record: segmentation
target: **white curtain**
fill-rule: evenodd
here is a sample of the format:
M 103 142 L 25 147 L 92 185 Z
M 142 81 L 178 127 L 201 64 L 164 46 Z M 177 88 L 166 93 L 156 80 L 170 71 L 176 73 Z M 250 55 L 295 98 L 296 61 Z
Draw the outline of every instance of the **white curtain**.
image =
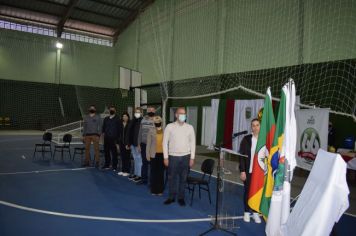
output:
M 247 130 L 249 134 L 250 132 L 251 134 L 251 120 L 257 117 L 259 110 L 263 107 L 264 103 L 264 99 L 257 99 L 255 100 L 235 100 L 234 116 L 233 133 L 235 133 Z M 237 152 L 239 151 L 240 142 L 244 136 L 245 135 L 241 135 L 233 140 L 233 150 Z
M 203 107 L 202 128 L 202 134 L 201 145 L 210 146 L 210 144 L 212 137 L 212 131 L 211 126 L 212 126 L 211 122 L 212 110 L 210 106 L 208 107 Z
M 211 133 L 212 133 L 210 142 L 208 149 L 211 149 L 211 151 L 214 147 L 216 139 L 217 125 L 218 115 L 219 103 L 219 99 L 212 99 L 211 102 L 212 111 L 211 114 L 211 123 L 210 121 L 211 127 Z

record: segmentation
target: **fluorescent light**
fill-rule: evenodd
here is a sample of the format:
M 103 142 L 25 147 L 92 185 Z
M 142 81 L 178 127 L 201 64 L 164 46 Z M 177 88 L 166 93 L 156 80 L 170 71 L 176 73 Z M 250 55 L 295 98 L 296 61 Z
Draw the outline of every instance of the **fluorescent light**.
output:
M 58 49 L 62 49 L 63 48 L 63 44 L 59 42 L 56 43 L 56 48 Z

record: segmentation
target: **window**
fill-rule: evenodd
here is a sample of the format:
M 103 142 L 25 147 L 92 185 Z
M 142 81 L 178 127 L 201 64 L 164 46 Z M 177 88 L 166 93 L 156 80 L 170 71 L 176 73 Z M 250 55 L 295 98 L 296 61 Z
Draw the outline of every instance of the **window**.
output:
M 56 37 L 56 30 L 54 29 L 44 28 L 36 26 L 26 25 L 7 21 L 1 20 L 0 21 L 0 28 L 31 33 L 36 34 L 44 35 L 54 37 Z M 61 38 L 75 41 L 79 41 L 99 45 L 112 47 L 114 45 L 113 44 L 112 40 L 108 39 L 103 39 L 74 33 L 64 32 L 63 32 L 61 36 Z

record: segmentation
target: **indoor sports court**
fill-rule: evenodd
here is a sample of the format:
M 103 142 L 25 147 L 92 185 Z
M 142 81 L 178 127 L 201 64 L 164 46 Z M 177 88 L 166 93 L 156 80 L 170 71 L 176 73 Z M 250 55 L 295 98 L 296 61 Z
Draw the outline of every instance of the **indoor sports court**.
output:
M 0 235 L 254 235 L 319 235 L 346 236 L 355 234 L 356 210 L 356 0 L 272 0 L 268 1 L 220 0 L 0 0 Z M 177 156 L 187 161 L 184 168 L 174 162 Z M 247 135 L 250 139 L 248 151 L 244 152 Z M 258 131 L 252 126 L 258 121 Z

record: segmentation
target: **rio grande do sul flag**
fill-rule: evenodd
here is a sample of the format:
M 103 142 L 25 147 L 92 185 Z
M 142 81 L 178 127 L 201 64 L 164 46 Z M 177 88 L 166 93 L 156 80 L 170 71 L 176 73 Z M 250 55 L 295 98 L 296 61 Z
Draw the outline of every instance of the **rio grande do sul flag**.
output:
M 266 93 L 260 131 L 257 142 L 255 154 L 253 160 L 253 166 L 248 196 L 248 204 L 250 208 L 257 212 L 261 212 L 260 208 L 263 191 L 265 180 L 265 175 L 267 171 L 266 159 L 268 158 L 272 145 L 275 131 L 275 120 L 273 112 L 272 102 L 272 98 L 270 88 L 268 88 Z
M 284 88 L 281 93 L 281 97 L 279 105 L 279 109 L 278 111 L 276 128 L 271 149 L 267 161 L 267 174 L 265 177 L 265 182 L 261 202 L 260 209 L 262 214 L 265 219 L 267 219 L 269 211 L 272 194 L 274 186 L 274 180 L 277 173 L 277 168 L 279 172 L 283 172 L 283 173 L 278 173 L 282 178 L 280 182 L 283 185 L 284 178 L 284 168 L 281 168 L 284 162 L 280 163 L 280 156 L 283 160 L 284 156 L 284 152 L 282 155 L 282 147 L 284 138 L 284 134 L 286 118 L 286 92 L 286 88 Z

